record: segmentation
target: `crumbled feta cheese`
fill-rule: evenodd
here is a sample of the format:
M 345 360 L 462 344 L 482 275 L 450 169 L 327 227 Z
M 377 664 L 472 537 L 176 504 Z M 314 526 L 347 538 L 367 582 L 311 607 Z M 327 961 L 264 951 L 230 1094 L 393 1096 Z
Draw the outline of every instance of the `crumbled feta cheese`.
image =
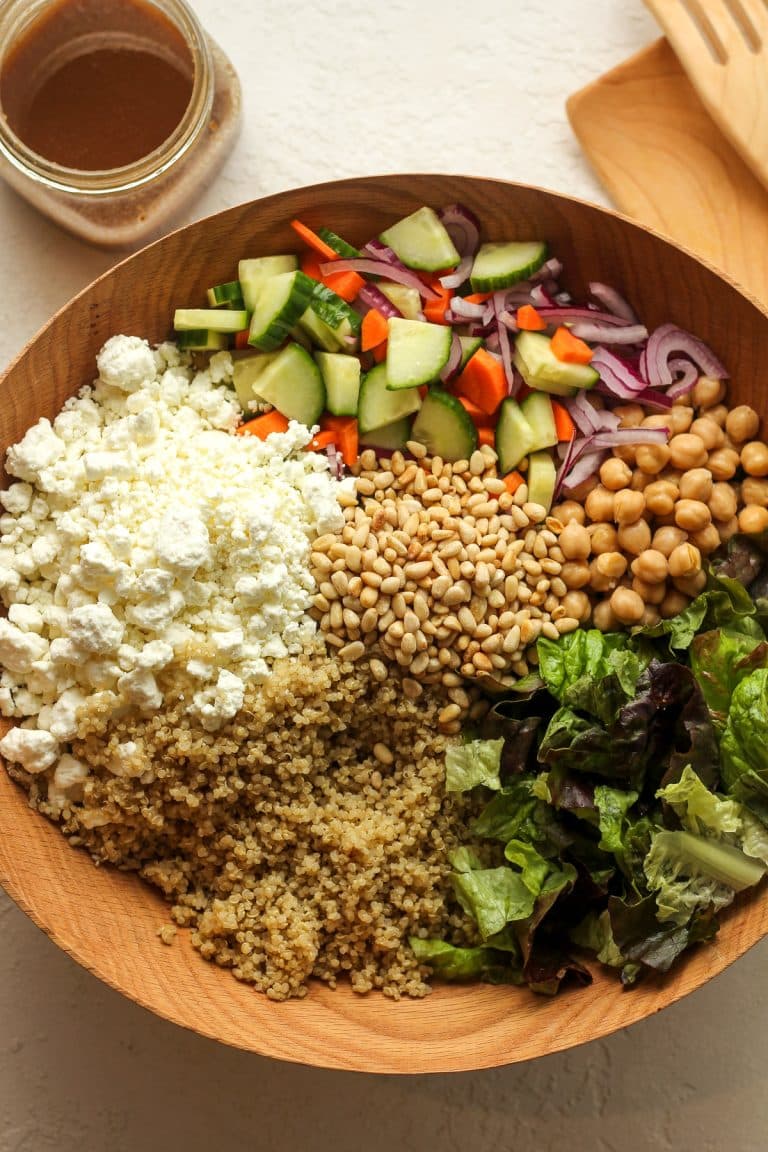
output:
M 117 335 L 108 340 L 97 357 L 97 366 L 101 381 L 127 392 L 131 392 L 156 378 L 157 367 L 154 355 L 148 343 L 140 337 Z
M 11 762 L 20 764 L 27 772 L 35 774 L 45 771 L 56 761 L 59 749 L 58 743 L 50 732 L 34 729 L 14 727 L 0 741 L 0 755 Z

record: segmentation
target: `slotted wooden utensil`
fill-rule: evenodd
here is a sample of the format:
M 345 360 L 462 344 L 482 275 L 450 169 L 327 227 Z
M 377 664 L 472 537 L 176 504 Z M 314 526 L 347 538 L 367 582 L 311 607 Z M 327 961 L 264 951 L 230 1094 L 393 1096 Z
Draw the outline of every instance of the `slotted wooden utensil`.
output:
M 644 0 L 646 6 L 656 17 L 709 114 L 763 183 L 768 186 L 768 0 Z

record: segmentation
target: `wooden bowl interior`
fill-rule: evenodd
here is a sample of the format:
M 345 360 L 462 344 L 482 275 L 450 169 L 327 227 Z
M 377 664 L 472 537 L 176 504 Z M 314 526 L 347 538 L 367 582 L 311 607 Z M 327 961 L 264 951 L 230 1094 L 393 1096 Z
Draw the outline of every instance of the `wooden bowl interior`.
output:
M 0 882 L 32 919 L 76 960 L 125 995 L 166 1018 L 228 1044 L 275 1057 L 320 1066 L 378 1072 L 419 1073 L 489 1067 L 536 1057 L 603 1036 L 656 1012 L 708 981 L 768 932 L 768 902 L 763 895 L 731 910 L 714 945 L 699 949 L 669 978 L 623 994 L 614 977 L 597 972 L 593 986 L 549 1000 L 510 988 L 443 986 L 423 1001 L 394 1003 L 378 995 L 358 997 L 345 988 L 332 992 L 318 985 L 305 1001 L 274 1004 L 199 957 L 182 934 L 172 948 L 161 946 L 155 933 L 168 914 L 159 894 L 136 878 L 94 866 L 85 853 L 71 850 L 56 827 L 29 810 L 24 793 L 0 770 Z M 604 280 L 626 293 L 649 326 L 671 320 L 704 337 L 732 370 L 732 395 L 765 411 L 760 385 L 768 342 L 768 320 L 758 306 L 697 259 L 634 223 L 594 207 L 536 189 L 479 179 L 425 175 L 349 180 L 286 193 L 235 208 L 176 232 L 113 269 L 64 307 L 34 339 L 0 381 L 0 444 L 3 450 L 41 416 L 54 417 L 67 397 L 94 377 L 94 355 L 105 340 L 117 331 L 159 340 L 167 336 L 173 308 L 202 301 L 205 288 L 233 277 L 239 257 L 297 249 L 288 221 L 296 215 L 315 227 L 325 223 L 354 242 L 365 240 L 389 222 L 426 203 L 437 205 L 460 201 L 477 211 L 488 238 L 546 238 L 565 265 L 564 285 L 579 294 L 589 280 Z

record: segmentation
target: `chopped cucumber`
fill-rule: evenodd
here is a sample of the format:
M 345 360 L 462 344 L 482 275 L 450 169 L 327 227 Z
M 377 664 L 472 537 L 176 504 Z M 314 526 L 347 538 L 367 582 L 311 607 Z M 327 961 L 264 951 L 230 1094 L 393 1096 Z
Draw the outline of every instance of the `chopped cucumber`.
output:
M 520 403 L 521 410 L 532 430 L 534 438 L 530 451 L 536 451 L 556 445 L 558 441 L 551 398 L 546 392 L 530 392 Z
M 470 278 L 471 285 L 474 292 L 493 291 L 506 288 L 526 279 L 540 268 L 547 258 L 547 248 L 545 243 L 537 241 L 528 242 L 495 242 L 482 244 L 474 260 Z
M 246 329 L 248 325 L 248 312 L 243 310 L 216 309 L 177 309 L 174 314 L 174 330 L 179 331 L 192 331 L 206 329 L 213 332 L 224 333 L 233 333 Z
M 448 232 L 432 208 L 422 207 L 412 214 L 396 223 L 379 235 L 379 239 L 394 251 L 403 264 L 416 270 L 437 271 L 455 267 L 461 259 Z
M 318 230 L 317 235 L 335 252 L 340 256 L 344 258 L 357 258 L 361 256 L 360 251 L 349 244 L 342 238 L 328 228 L 323 227 Z
M 280 255 L 239 260 L 238 273 L 244 302 L 247 309 L 252 312 L 255 308 L 257 295 L 265 280 L 275 276 L 296 270 L 299 265 L 298 257 L 292 255 Z
M 404 285 L 381 281 L 376 284 L 377 289 L 401 312 L 403 318 L 413 320 L 423 319 L 423 311 L 419 292 L 414 288 L 410 288 Z
M 259 291 L 251 322 L 248 343 L 264 351 L 274 350 L 283 343 L 309 306 L 312 296 L 314 281 L 299 271 L 277 274 L 264 281 Z
M 520 404 L 513 398 L 506 398 L 500 406 L 495 438 L 495 447 L 498 457 L 499 469 L 502 475 L 514 470 L 531 450 L 535 442 L 535 434 L 522 411 Z
M 312 345 L 329 352 L 337 352 L 341 346 L 339 341 L 329 326 L 309 307 L 300 318 L 298 330 L 294 330 L 293 334 L 294 338 L 300 337 L 302 332 L 308 336 Z
M 316 314 L 333 332 L 339 343 L 346 343 L 347 339 L 352 337 L 357 338 L 361 329 L 362 321 L 361 315 L 326 285 L 317 281 L 313 281 L 312 296 L 310 307 Z
M 452 330 L 446 326 L 391 317 L 388 322 L 388 334 L 386 367 L 388 388 L 392 390 L 413 388 L 436 381 L 449 359 L 452 340 Z
M 529 457 L 527 480 L 529 501 L 541 505 L 549 512 L 552 505 L 556 483 L 556 467 L 551 452 L 544 450 L 531 453 Z
M 391 424 L 418 411 L 421 405 L 421 399 L 418 388 L 404 389 L 393 391 L 388 388 L 386 366 L 383 362 L 367 373 L 361 383 L 358 408 L 358 422 L 360 434 L 364 434 Z
M 359 441 L 361 446 L 372 446 L 394 452 L 403 449 L 410 438 L 411 422 L 410 416 L 404 418 L 360 436 Z
M 289 420 L 295 420 L 309 427 L 316 425 L 325 406 L 326 396 L 321 372 L 309 352 L 298 344 L 290 343 L 278 352 L 264 368 L 258 377 L 258 393 L 261 398 L 272 405 Z
M 228 345 L 227 335 L 224 333 L 211 331 L 207 329 L 194 329 L 192 330 L 178 332 L 176 336 L 176 342 L 179 348 L 188 351 L 210 351 L 226 349 Z
M 526 384 L 532 389 L 557 395 L 570 396 L 580 389 L 591 389 L 599 379 L 598 371 L 589 365 L 568 363 L 560 360 L 552 352 L 551 339 L 542 333 L 523 331 L 516 337 L 513 359 Z
M 277 353 L 255 353 L 235 359 L 234 363 L 233 382 L 237 398 L 244 412 L 248 412 L 250 403 L 256 400 L 263 399 L 255 386 L 264 369 L 275 359 Z
M 431 455 L 438 455 L 447 461 L 468 460 L 478 445 L 477 430 L 466 410 L 457 398 L 440 388 L 433 388 L 427 394 L 412 427 L 412 438 L 425 446 Z
M 484 341 L 481 337 L 459 336 L 462 352 L 461 359 L 458 371 L 462 371 L 467 363 L 479 348 L 483 346 Z
M 326 389 L 326 403 L 328 411 L 333 415 L 352 416 L 357 414 L 361 380 L 361 372 L 360 363 L 357 357 L 331 352 L 320 352 L 315 353 L 315 359 L 320 369 Z
M 242 293 L 242 289 L 239 280 L 235 280 L 207 289 L 207 297 L 209 305 L 214 308 L 223 307 L 241 309 L 245 307 Z

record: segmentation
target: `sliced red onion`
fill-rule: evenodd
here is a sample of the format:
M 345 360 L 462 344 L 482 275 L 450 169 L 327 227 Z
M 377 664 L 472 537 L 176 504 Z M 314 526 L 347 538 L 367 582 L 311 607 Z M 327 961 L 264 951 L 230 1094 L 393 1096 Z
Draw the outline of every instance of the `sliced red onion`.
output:
M 598 472 L 601 465 L 608 456 L 607 450 L 583 452 L 573 465 L 563 477 L 561 487 L 567 491 L 571 491 L 579 486 Z
M 515 316 L 509 310 L 505 309 L 499 313 L 497 319 L 499 324 L 506 326 L 511 332 L 518 332 L 519 330 L 518 324 Z
M 392 266 L 407 270 L 395 253 L 391 248 L 379 240 L 375 238 L 364 246 L 363 251 L 366 255 L 376 260 L 382 261 Z
M 552 307 L 556 306 L 556 299 L 547 292 L 542 285 L 538 284 L 532 287 L 530 291 L 530 299 L 532 304 L 537 308 L 546 307 Z
M 556 258 L 551 257 L 530 277 L 531 283 L 537 283 L 549 280 L 558 280 L 563 270 L 563 264 Z
M 326 452 L 329 462 L 330 470 L 337 480 L 343 480 L 345 471 L 343 458 L 338 451 L 335 444 L 332 443 L 326 447 Z
M 634 401 L 640 404 L 644 407 L 653 407 L 662 410 L 669 410 L 672 406 L 672 399 L 669 393 L 647 388 L 634 396 Z
M 440 300 L 439 295 L 426 285 L 416 273 L 381 260 L 376 260 L 364 258 L 350 258 L 327 262 L 320 265 L 321 276 L 325 276 L 336 272 L 351 271 L 366 275 L 376 276 L 403 284 L 408 287 L 416 289 L 423 298 L 431 300 Z
M 554 304 L 561 306 L 565 306 L 570 305 L 572 301 L 572 297 L 570 293 L 564 291 L 562 292 L 557 292 L 554 298 Z
M 444 209 L 440 214 L 440 218 L 460 255 L 460 263 L 454 271 L 439 279 L 443 289 L 455 290 L 469 278 L 474 258 L 480 244 L 480 230 L 479 223 L 472 211 L 460 204 L 455 204 Z
M 568 323 L 573 321 L 582 320 L 589 322 L 596 322 L 614 326 L 624 327 L 624 321 L 620 318 L 609 313 L 587 308 L 567 305 L 554 307 L 539 307 L 538 309 L 543 319 L 551 323 Z
M 664 324 L 651 333 L 641 361 L 641 370 L 652 387 L 666 389 L 673 384 L 673 373 L 670 362 L 677 359 L 679 354 L 693 362 L 699 373 L 721 380 L 728 378 L 728 372 L 711 350 L 701 340 L 673 324 Z
M 468 301 L 464 298 L 459 296 L 453 296 L 450 301 L 450 309 L 451 313 L 464 320 L 474 320 L 483 321 L 487 310 L 486 304 Z
M 637 316 L 624 297 L 613 288 L 601 282 L 591 282 L 588 287 L 591 295 L 601 304 L 604 309 L 632 325 L 639 323 Z
M 648 330 L 643 325 L 619 326 L 581 321 L 577 321 L 572 324 L 571 330 L 574 336 L 593 343 L 628 344 L 636 344 L 645 341 L 648 337 Z
M 367 283 L 360 289 L 357 299 L 369 309 L 375 309 L 387 318 L 402 318 L 402 313 L 375 284 Z
M 506 379 L 508 395 L 513 397 L 520 388 L 521 379 L 515 370 L 512 360 L 512 348 L 509 331 L 506 324 L 498 322 L 499 317 L 505 310 L 507 292 L 502 290 L 493 294 L 493 304 L 497 319 L 497 329 L 502 362 Z
M 681 378 L 676 380 L 667 391 L 668 397 L 673 400 L 690 392 L 696 383 L 699 375 L 694 364 L 687 360 L 680 358 L 676 358 L 668 361 L 668 367 L 673 376 L 681 373 Z
M 590 446 L 598 449 L 641 444 L 666 444 L 669 437 L 669 428 L 661 428 L 626 427 L 628 428 L 617 428 L 612 431 L 602 431 L 597 433 L 591 438 Z
M 627 361 L 622 359 L 608 349 L 602 347 L 596 349 L 590 363 L 598 371 L 600 379 L 605 386 L 615 397 L 625 400 L 632 400 L 647 387 L 646 381 L 641 377 Z
M 562 401 L 579 430 L 587 436 L 601 431 L 615 430 L 619 424 L 619 417 L 609 410 L 596 408 L 590 401 L 587 393 L 582 391 L 573 396 Z
M 462 354 L 462 346 L 458 334 L 454 332 L 452 335 L 452 342 L 448 360 L 439 377 L 444 384 L 453 379 L 458 374 L 461 362 Z
M 486 337 L 485 344 L 486 351 L 500 354 L 500 338 L 498 329 L 493 331 Z

